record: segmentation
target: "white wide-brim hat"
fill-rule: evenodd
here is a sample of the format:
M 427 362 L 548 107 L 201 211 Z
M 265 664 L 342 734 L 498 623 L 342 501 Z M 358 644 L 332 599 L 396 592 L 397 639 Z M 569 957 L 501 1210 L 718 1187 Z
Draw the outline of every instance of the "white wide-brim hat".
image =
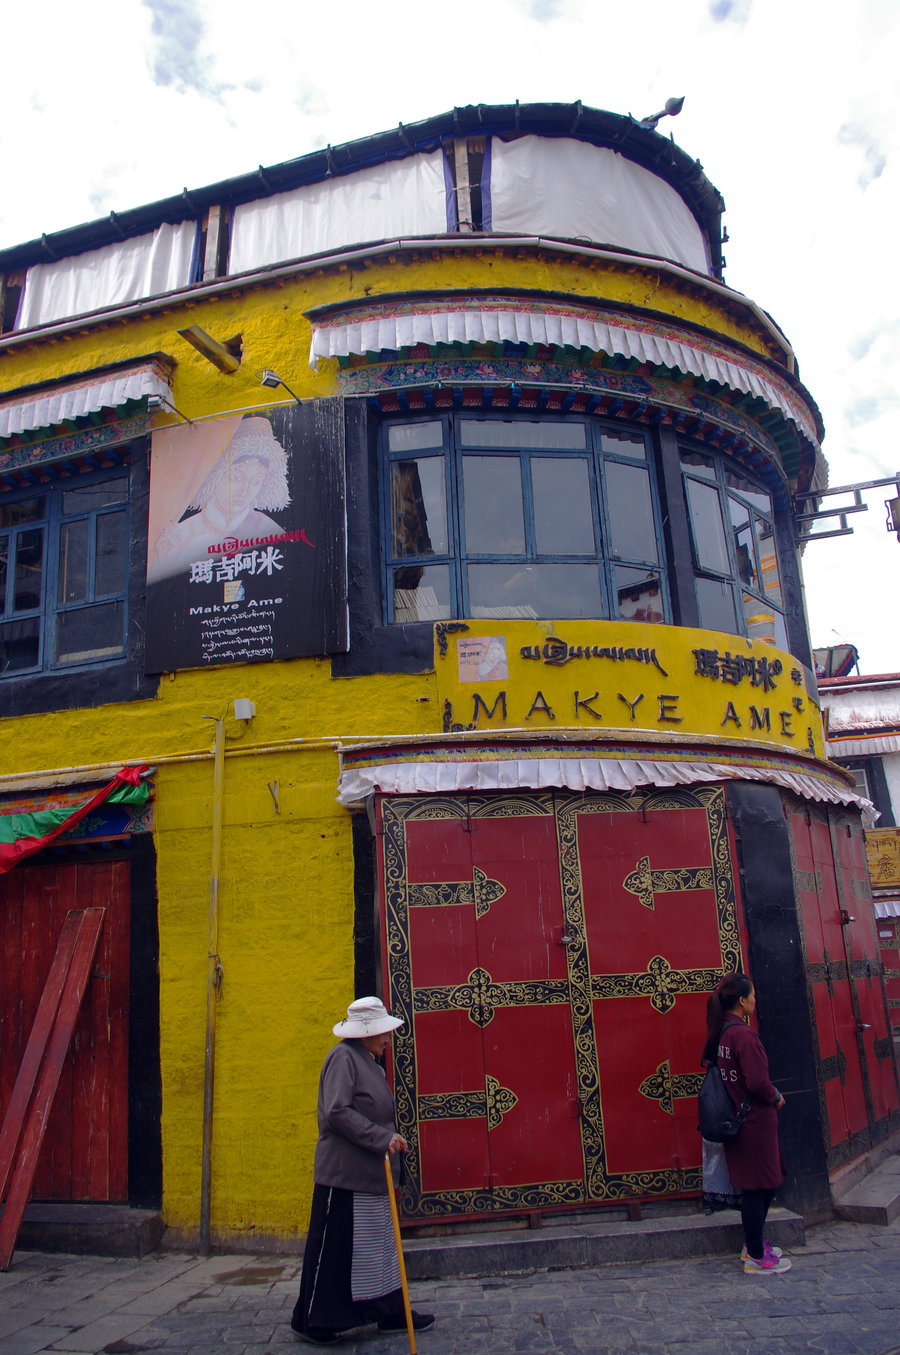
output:
M 343 1039 L 360 1039 L 390 1032 L 402 1026 L 403 1021 L 390 1015 L 381 1000 L 373 996 L 358 998 L 349 1006 L 347 1018 L 333 1027 L 333 1034 Z

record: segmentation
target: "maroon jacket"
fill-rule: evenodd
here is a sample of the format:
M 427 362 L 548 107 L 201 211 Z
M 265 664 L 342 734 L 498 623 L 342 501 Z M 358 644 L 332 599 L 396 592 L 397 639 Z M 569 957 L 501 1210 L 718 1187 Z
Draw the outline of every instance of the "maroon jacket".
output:
M 736 1190 L 774 1189 L 783 1182 L 784 1168 L 779 1145 L 776 1103 L 780 1095 L 770 1080 L 767 1055 L 758 1035 L 738 1017 L 728 1016 L 722 1028 L 718 1041 L 717 1063 L 730 1098 L 737 1110 L 749 1092 L 750 1109 L 740 1133 L 724 1144 L 727 1167 L 732 1184 Z

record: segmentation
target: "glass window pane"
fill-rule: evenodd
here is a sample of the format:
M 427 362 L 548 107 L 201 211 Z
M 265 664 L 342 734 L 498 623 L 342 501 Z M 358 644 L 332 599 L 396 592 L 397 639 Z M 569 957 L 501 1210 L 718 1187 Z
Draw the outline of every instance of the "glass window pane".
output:
M 587 461 L 580 458 L 544 458 L 532 457 L 531 464 L 536 550 L 541 554 L 575 555 L 596 553 Z
M 388 445 L 391 451 L 411 451 L 443 447 L 442 425 L 440 421 L 430 422 L 390 425 L 388 429 Z
M 525 549 L 524 518 L 521 479 L 521 463 L 517 457 L 468 456 L 463 456 L 463 477 L 465 540 L 467 554 L 522 554 Z
M 40 617 L 30 617 L 0 625 L 0 675 L 37 667 L 40 659 Z
M 701 627 L 734 634 L 737 630 L 732 586 L 724 581 L 697 577 L 695 581 Z
M 544 421 L 538 422 L 487 420 L 470 420 L 460 420 L 459 431 L 461 445 L 469 447 L 504 448 L 514 449 L 547 448 L 584 449 L 586 445 L 586 432 L 584 424 L 576 420 L 561 422 Z
M 752 589 L 760 590 L 761 584 L 758 575 L 749 510 L 737 500 L 728 495 L 728 504 L 732 527 L 738 578 L 743 584 Z
M 16 539 L 13 590 L 14 588 L 13 610 L 18 612 L 38 609 L 41 604 L 41 588 L 42 582 L 44 530 L 41 528 L 20 532 Z
M 95 596 L 124 592 L 126 580 L 127 560 L 126 515 L 123 511 L 99 515 L 97 521 L 96 534 L 95 583 Z
M 65 490 L 62 495 L 62 514 L 80 513 L 117 503 L 124 502 L 127 498 L 127 474 L 123 474 L 103 481 Z
M 725 481 L 728 488 L 737 490 L 745 499 L 764 512 L 772 514 L 772 501 L 770 496 L 765 492 L 761 490 L 752 482 L 730 470 L 726 469 L 725 474 Z
M 0 503 L 0 528 L 9 527 L 40 520 L 45 516 L 46 506 L 46 501 L 44 497 Z
M 449 565 L 424 567 L 407 567 L 393 571 L 394 624 L 447 619 L 451 616 Z
M 605 615 L 598 566 L 583 564 L 473 564 L 468 566 L 469 614 L 473 617 L 555 619 L 601 617 Z
M 718 491 L 714 486 L 701 483 L 691 478 L 686 478 L 685 482 L 697 564 L 702 567 L 729 576 L 731 572 Z
M 623 620 L 658 624 L 664 622 L 663 597 L 659 572 L 620 567 L 614 570 L 615 580 L 617 616 Z
M 4 614 L 6 607 L 6 595 L 7 581 L 9 574 L 9 556 L 11 540 L 10 536 L 0 537 L 0 615 Z
M 760 519 L 755 519 L 758 555 L 763 591 L 766 597 L 777 607 L 783 607 L 783 599 L 776 553 L 774 530 L 772 525 Z
M 651 502 L 648 470 L 641 467 L 605 461 L 608 519 L 610 524 L 611 554 L 618 557 L 657 562 L 658 554 Z
M 711 458 L 699 453 L 681 450 L 680 457 L 682 466 L 690 468 L 693 474 L 714 481 L 716 480 L 715 462 Z
M 56 620 L 55 662 L 60 664 L 83 662 L 108 658 L 121 653 L 123 649 L 123 626 L 124 608 L 121 603 L 115 602 L 59 613 Z
M 446 554 L 448 547 L 445 476 L 445 460 L 443 455 L 406 461 L 395 461 L 390 464 L 391 518 L 392 553 L 396 557 L 412 555 Z
M 85 600 L 87 596 L 87 561 L 89 540 L 88 536 L 90 524 L 89 519 L 80 519 L 61 528 L 59 542 L 58 601 L 62 603 Z
M 783 617 L 755 595 L 742 592 L 742 605 L 748 638 L 765 641 L 782 648 L 786 647 L 786 635 Z
M 602 450 L 613 455 L 639 460 L 646 460 L 646 449 L 644 439 L 637 434 L 604 429 L 602 433 Z

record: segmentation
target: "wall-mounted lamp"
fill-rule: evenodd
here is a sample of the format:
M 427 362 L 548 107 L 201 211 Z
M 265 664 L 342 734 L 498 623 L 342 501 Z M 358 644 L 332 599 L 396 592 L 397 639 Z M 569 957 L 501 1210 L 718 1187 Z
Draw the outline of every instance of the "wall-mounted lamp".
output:
M 302 403 L 301 399 L 287 384 L 277 373 L 270 369 L 264 369 L 261 375 L 261 385 L 271 388 L 276 388 L 281 385 L 298 403 Z
M 164 410 L 168 412 L 173 412 L 188 424 L 193 426 L 193 421 L 175 407 L 173 402 L 168 398 L 160 394 L 151 394 L 147 396 L 147 413 L 154 414 Z
M 239 698 L 234 700 L 234 715 L 237 720 L 249 721 L 255 716 L 255 705 L 252 700 L 244 698 Z
M 242 351 L 242 336 L 239 334 L 221 343 L 215 339 L 199 326 L 194 325 L 177 331 L 181 336 L 216 367 L 226 374 L 234 374 L 240 366 Z

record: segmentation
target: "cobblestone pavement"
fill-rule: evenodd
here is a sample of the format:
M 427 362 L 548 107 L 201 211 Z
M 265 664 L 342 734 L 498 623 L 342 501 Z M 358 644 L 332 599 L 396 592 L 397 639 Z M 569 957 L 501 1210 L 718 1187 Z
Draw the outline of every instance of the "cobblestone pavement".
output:
M 418 1283 L 413 1286 L 413 1305 L 437 1314 L 437 1327 L 417 1337 L 420 1355 L 506 1355 L 510 1352 L 625 1352 L 636 1355 L 785 1355 L 795 1351 L 879 1355 L 900 1350 L 900 1220 L 887 1229 L 839 1222 L 807 1230 L 807 1246 L 792 1249 L 793 1270 L 785 1275 L 746 1276 L 736 1256 L 623 1264 L 522 1276 Z M 38 1351 L 122 1355 L 154 1350 L 166 1355 L 280 1355 L 313 1350 L 293 1335 L 288 1324 L 299 1281 L 300 1258 L 231 1256 L 208 1258 L 164 1252 L 135 1260 L 18 1253 L 9 1273 L 0 1275 L 0 1352 L 4 1355 L 38 1355 Z M 339 1349 L 347 1355 L 406 1355 L 406 1333 L 387 1338 L 369 1326 L 353 1333 Z

